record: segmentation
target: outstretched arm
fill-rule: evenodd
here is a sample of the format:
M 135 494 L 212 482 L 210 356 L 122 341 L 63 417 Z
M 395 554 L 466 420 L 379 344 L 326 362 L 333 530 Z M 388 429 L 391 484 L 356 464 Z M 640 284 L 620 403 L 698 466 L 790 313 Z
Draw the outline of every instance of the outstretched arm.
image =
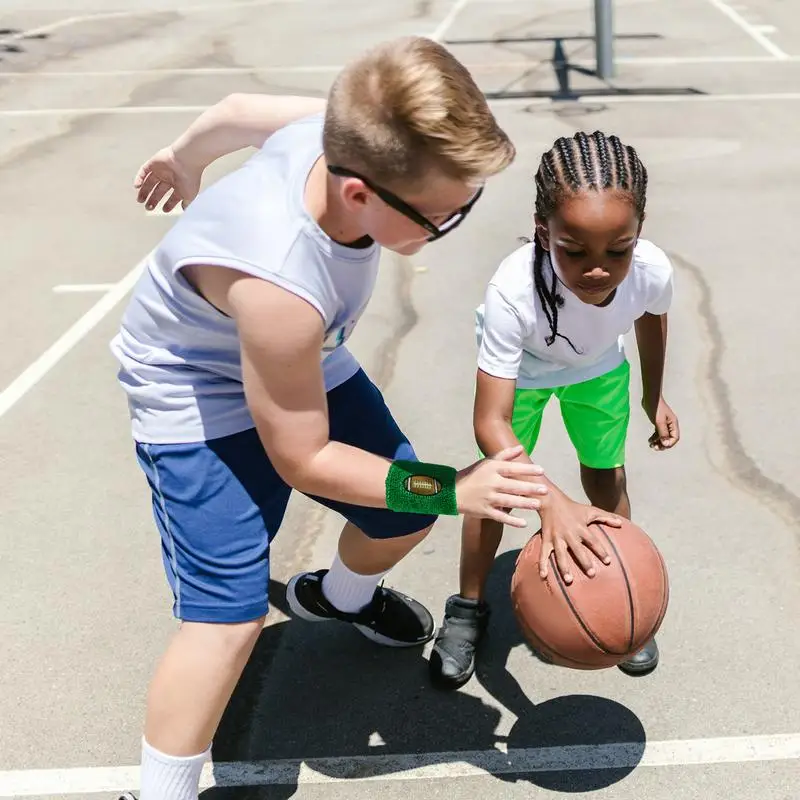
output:
M 173 150 L 185 161 L 204 169 L 220 157 L 247 147 L 261 147 L 274 132 L 298 119 L 323 111 L 327 102 L 323 98 L 235 93 L 230 95 L 206 111 L 181 134 L 173 145 Z
M 286 483 L 304 493 L 367 507 L 397 507 L 389 498 L 392 462 L 370 452 L 330 439 L 327 401 L 320 356 L 325 333 L 322 315 L 307 301 L 270 282 L 223 267 L 198 265 L 184 268 L 186 276 L 202 296 L 235 321 L 240 337 L 245 395 L 258 432 L 273 465 Z M 454 481 L 456 507 L 435 513 L 463 513 L 479 517 L 488 517 L 519 526 L 525 521 L 508 516 L 504 507 L 535 509 L 543 489 L 534 479 L 542 471 L 533 465 L 512 463 L 515 451 L 473 465 L 442 481 Z
M 199 191 L 203 173 L 208 166 L 221 157 L 248 147 L 261 147 L 272 134 L 289 123 L 324 110 L 326 102 L 323 98 L 235 93 L 228 96 L 202 114 L 169 146 L 160 150 L 140 167 L 134 181 L 138 203 L 147 203 L 147 209 L 154 209 L 164 200 L 163 210 L 168 213 L 180 203 L 185 207 L 194 199 Z

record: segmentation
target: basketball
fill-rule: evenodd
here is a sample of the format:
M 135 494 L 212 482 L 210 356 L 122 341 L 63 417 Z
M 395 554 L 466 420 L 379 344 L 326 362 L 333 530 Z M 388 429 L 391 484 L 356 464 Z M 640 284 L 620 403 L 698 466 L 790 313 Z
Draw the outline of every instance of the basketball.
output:
M 538 564 L 542 545 L 541 529 L 531 539 L 518 556 L 511 584 L 511 599 L 517 622 L 533 650 L 545 662 L 575 669 L 591 670 L 613 667 L 635 655 L 657 632 L 665 616 L 669 598 L 668 575 L 664 561 L 656 545 L 642 529 L 625 519 L 620 529 L 596 524 L 597 532 L 612 560 L 607 566 L 595 557 L 596 573 L 594 578 L 587 577 L 576 563 L 572 570 L 573 582 L 567 586 L 558 570 L 554 555 L 550 555 L 547 578 L 540 577 Z

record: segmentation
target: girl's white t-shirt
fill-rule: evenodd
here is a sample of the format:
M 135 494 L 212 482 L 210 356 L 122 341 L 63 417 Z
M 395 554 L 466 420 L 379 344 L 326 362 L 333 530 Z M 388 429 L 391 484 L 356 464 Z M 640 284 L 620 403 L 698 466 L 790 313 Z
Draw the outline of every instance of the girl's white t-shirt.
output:
M 533 269 L 534 243 L 525 244 L 504 260 L 489 283 L 484 302 L 476 311 L 476 332 L 479 346 L 478 368 L 492 376 L 517 380 L 517 388 L 549 388 L 579 383 L 607 373 L 622 363 L 625 358 L 623 338 L 637 319 L 647 313 L 658 315 L 667 313 L 673 297 L 673 268 L 667 255 L 650 241 L 640 239 L 635 246 L 631 269 L 608 306 L 600 307 L 584 303 L 557 279 L 557 291 L 565 301 L 558 309 L 558 332 L 569 339 L 575 347 L 559 335 L 549 347 L 546 342 L 552 331 L 534 285 Z M 553 278 L 553 268 L 549 255 L 545 253 L 543 261 L 544 278 L 549 288 Z

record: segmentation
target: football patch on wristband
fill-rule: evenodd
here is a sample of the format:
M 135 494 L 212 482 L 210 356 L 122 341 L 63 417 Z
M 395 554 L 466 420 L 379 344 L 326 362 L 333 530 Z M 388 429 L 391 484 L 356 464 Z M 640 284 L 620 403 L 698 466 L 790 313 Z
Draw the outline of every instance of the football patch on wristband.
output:
M 398 460 L 391 463 L 386 482 L 386 496 L 387 508 L 399 512 L 432 515 L 458 515 L 455 487 L 456 470 L 451 467 L 420 462 Z
M 423 496 L 433 496 L 439 494 L 442 490 L 442 484 L 435 478 L 422 475 L 415 475 L 407 478 L 404 484 L 406 490 L 413 494 Z

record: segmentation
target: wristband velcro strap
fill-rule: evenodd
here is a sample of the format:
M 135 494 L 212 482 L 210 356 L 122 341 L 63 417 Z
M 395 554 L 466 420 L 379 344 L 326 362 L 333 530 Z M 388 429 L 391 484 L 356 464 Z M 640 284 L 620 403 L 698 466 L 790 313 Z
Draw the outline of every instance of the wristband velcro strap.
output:
M 456 470 L 451 467 L 414 461 L 396 460 L 391 464 L 386 480 L 386 505 L 391 511 L 435 515 L 458 515 L 455 486 L 456 482 Z

